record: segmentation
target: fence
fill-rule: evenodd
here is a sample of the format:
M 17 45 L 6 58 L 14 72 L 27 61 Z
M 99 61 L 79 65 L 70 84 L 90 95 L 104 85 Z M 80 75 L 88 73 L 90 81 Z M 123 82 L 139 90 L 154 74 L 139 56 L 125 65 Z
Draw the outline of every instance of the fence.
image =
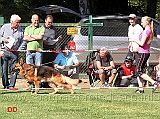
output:
M 59 35 L 62 35 L 63 39 L 60 41 L 56 43 L 56 47 L 53 49 L 58 50 L 59 50 L 62 44 L 67 43 L 72 39 L 75 41 L 76 45 L 76 54 L 80 62 L 81 62 L 80 67 L 80 77 L 83 78 L 88 78 L 87 71 L 87 62 L 86 62 L 88 54 L 92 51 L 98 50 L 102 47 L 107 47 L 113 58 L 115 63 L 117 66 L 123 63 L 124 59 L 125 58 L 128 51 L 127 46 L 128 48 L 128 40 L 127 36 L 129 23 L 128 22 L 128 18 L 116 19 L 110 19 L 106 20 L 102 19 L 97 19 L 92 21 L 92 17 L 82 23 L 55 23 L 53 24 L 57 29 Z M 155 37 L 152 44 L 151 51 L 151 55 L 149 61 L 150 64 L 154 65 L 158 63 L 159 49 L 160 43 L 156 37 Z M 67 28 L 69 28 L 70 27 L 75 28 L 77 29 L 77 33 L 73 33 L 72 35 L 68 35 L 67 32 Z M 19 58 L 21 57 L 25 59 L 25 52 L 20 52 L 19 54 Z M 20 25 L 24 28 L 30 24 L 26 23 L 21 23 Z M 157 26 L 155 22 L 155 27 L 154 31 L 156 30 Z

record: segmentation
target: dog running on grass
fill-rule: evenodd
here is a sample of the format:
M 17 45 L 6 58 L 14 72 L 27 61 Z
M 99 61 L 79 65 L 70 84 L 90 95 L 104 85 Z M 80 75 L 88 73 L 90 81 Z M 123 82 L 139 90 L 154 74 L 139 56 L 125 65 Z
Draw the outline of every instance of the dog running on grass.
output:
M 18 73 L 23 76 L 27 79 L 29 80 L 27 81 L 35 84 L 35 91 L 36 95 L 39 91 L 37 88 L 39 87 L 39 83 L 43 81 L 55 83 L 54 84 L 57 86 L 63 87 L 64 88 L 70 90 L 71 94 L 75 93 L 74 92 L 73 87 L 72 89 L 72 85 L 77 85 L 82 81 L 78 79 L 72 79 L 69 77 L 65 76 L 59 71 L 58 70 L 48 66 L 35 66 L 30 64 L 26 64 L 21 57 L 20 59 L 15 65 L 13 69 L 16 73 Z M 58 93 L 60 91 L 57 89 L 55 89 L 54 94 Z

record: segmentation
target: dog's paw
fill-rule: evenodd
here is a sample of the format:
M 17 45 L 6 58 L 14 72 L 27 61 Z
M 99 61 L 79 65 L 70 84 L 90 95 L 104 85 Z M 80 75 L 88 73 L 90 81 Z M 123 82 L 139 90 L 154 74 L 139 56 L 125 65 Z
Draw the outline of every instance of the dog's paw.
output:
M 55 92 L 49 93 L 50 94 L 57 94 L 61 91 L 58 90 L 53 91 Z
M 74 94 L 74 90 L 73 92 L 70 93 L 73 94 Z

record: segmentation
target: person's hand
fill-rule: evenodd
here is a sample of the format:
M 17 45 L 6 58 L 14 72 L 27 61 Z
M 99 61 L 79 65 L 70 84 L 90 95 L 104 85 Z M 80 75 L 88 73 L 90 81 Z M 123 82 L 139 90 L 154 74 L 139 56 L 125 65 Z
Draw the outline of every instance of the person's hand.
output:
M 108 70 L 108 67 L 101 67 L 101 69 L 106 70 Z
M 62 40 L 62 36 L 61 35 L 58 37 L 58 41 Z
M 8 39 L 4 38 L 2 41 L 6 43 L 8 42 Z
M 131 47 L 130 43 L 128 46 L 128 49 L 132 48 Z
M 63 70 L 64 69 L 66 69 L 66 66 L 61 66 L 60 68 Z
M 73 65 L 72 65 L 68 68 L 73 69 L 76 67 Z
M 44 44 L 48 45 L 49 43 L 50 42 L 46 40 L 42 41 L 44 42 Z
M 108 70 L 108 68 L 106 67 L 104 67 L 104 70 Z
M 132 74 L 128 76 L 128 78 L 132 78 L 133 74 Z
M 130 42 L 136 41 L 133 39 L 129 39 Z
M 3 57 L 4 55 L 4 51 L 0 51 L 0 56 Z

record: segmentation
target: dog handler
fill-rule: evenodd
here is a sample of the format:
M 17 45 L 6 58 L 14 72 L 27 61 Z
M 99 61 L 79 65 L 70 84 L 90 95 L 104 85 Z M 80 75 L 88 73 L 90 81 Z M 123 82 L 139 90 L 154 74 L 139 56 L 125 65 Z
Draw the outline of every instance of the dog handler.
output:
M 22 27 L 19 26 L 21 19 L 18 15 L 15 14 L 11 16 L 10 21 L 11 23 L 6 24 L 1 27 L 0 32 L 0 43 L 2 43 L 4 50 L 4 55 L 2 52 L 2 63 L 1 61 L 2 67 L 2 83 L 5 89 L 12 88 L 14 88 L 16 82 L 17 74 L 15 74 L 12 70 L 12 69 L 17 61 L 18 59 L 18 52 L 11 52 L 11 50 L 21 50 L 23 45 L 23 35 L 24 31 L 23 31 Z M 10 62 L 11 69 L 11 73 L 10 82 L 7 80 L 9 80 L 8 75 L 8 63 Z

